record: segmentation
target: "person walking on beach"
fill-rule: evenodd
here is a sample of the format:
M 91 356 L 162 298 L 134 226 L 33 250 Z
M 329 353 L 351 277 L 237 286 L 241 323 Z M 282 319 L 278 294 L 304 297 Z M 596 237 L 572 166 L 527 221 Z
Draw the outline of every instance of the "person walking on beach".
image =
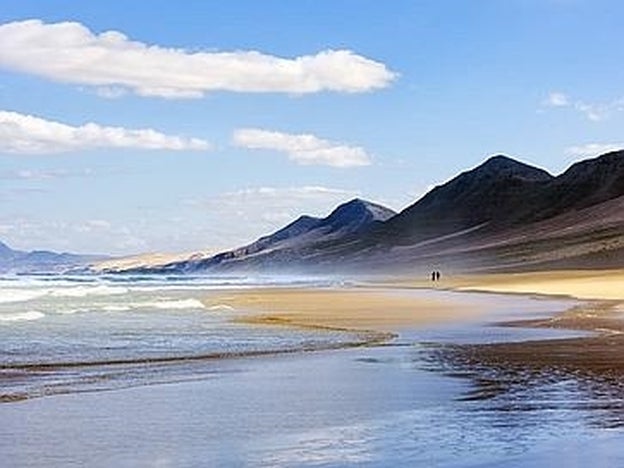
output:
M 437 281 L 439 281 L 441 276 L 440 272 L 438 271 L 435 272 L 436 280 Z
M 436 271 L 432 271 L 431 275 L 431 279 L 434 283 L 436 280 Z

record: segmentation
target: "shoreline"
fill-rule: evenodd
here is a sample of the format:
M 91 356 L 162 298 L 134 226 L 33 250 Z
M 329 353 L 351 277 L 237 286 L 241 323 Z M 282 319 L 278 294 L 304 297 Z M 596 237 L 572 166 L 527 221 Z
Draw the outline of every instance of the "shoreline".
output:
M 543 318 L 494 322 L 499 326 L 530 328 L 549 328 L 592 332 L 586 337 L 536 339 L 527 341 L 483 344 L 439 344 L 433 354 L 441 370 L 471 379 L 475 389 L 466 399 L 492 398 L 512 389 L 525 391 L 532 386 L 575 379 L 581 384 L 609 394 L 619 389 L 624 373 L 624 324 L 624 288 L 617 287 L 624 282 L 624 269 L 596 272 L 548 272 L 473 276 L 442 281 L 435 287 L 414 280 L 362 284 L 343 290 L 271 289 L 244 291 L 229 296 L 230 304 L 248 311 L 241 321 L 249 324 L 329 328 L 348 323 L 348 330 L 399 331 L 403 327 L 415 327 L 475 317 L 488 311 L 462 309 L 465 305 L 458 301 L 442 304 L 422 298 L 412 303 L 411 316 L 404 308 L 402 316 L 371 324 L 369 313 L 380 309 L 370 307 L 354 312 L 365 303 L 359 295 L 368 295 L 391 302 L 387 295 L 388 291 L 423 289 L 464 293 L 482 293 L 539 298 L 547 300 L 572 299 L 577 303 L 559 313 Z M 332 300 L 341 297 L 353 300 L 353 306 L 344 310 Z M 335 314 L 346 313 L 342 318 L 325 316 L 318 307 L 332 307 Z M 452 310 L 450 314 L 434 315 L 445 307 Z M 531 375 L 534 379 L 518 379 L 518 375 Z M 387 304 L 387 309 L 404 304 Z M 421 317 L 413 313 L 423 311 Z M 406 294 L 402 300 L 410 300 Z
M 624 414 L 622 406 L 617 401 L 623 389 L 624 362 L 621 358 L 624 354 L 624 289 L 616 283 L 624 284 L 624 270 L 610 270 L 599 272 L 549 272 L 496 275 L 461 280 L 451 289 L 461 292 L 482 292 L 549 299 L 568 298 L 579 302 L 575 305 L 550 317 L 497 322 L 499 326 L 541 329 L 547 328 L 591 332 L 588 336 L 565 338 L 553 338 L 514 342 L 482 344 L 449 344 L 436 346 L 431 350 L 433 366 L 436 370 L 470 380 L 474 388 L 462 400 L 470 401 L 497 398 L 503 401 L 515 401 L 519 398 L 537 398 L 552 385 L 564 385 L 571 382 L 588 394 L 588 398 L 603 402 L 599 406 L 606 414 L 603 419 L 596 418 L 595 424 L 609 428 L 624 427 Z
M 201 299 L 207 308 L 223 304 L 246 312 L 234 321 L 254 325 L 279 326 L 348 332 L 383 333 L 395 336 L 401 329 L 459 320 L 471 320 L 488 311 L 456 300 L 442 300 L 427 298 L 409 298 L 409 292 L 413 290 L 484 294 L 495 294 L 548 300 L 569 299 L 579 303 L 562 313 L 542 320 L 523 320 L 500 322 L 504 325 L 593 331 L 610 330 L 624 332 L 624 269 L 591 271 L 579 270 L 456 276 L 435 283 L 409 278 L 356 283 L 346 288 L 261 287 L 236 291 L 221 292 Z M 584 309 L 584 320 L 580 322 L 578 313 L 572 321 L 569 316 Z

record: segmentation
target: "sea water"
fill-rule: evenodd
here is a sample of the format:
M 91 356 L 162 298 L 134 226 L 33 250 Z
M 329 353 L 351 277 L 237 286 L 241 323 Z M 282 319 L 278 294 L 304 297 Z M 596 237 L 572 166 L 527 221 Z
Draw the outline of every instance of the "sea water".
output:
M 123 387 L 196 378 L 215 372 L 215 361 L 234 357 L 340 346 L 361 339 L 354 333 L 251 326 L 235 321 L 244 311 L 235 310 L 227 304 L 201 302 L 216 290 L 245 287 L 300 284 L 304 280 L 233 277 L 208 278 L 204 277 L 92 276 L 16 276 L 1 278 L 0 283 L 0 401 L 10 401 L 47 395 Z M 304 284 L 316 286 L 334 284 L 308 279 Z
M 498 327 L 495 321 L 546 316 L 571 306 L 570 301 L 548 301 L 491 295 L 462 294 L 439 291 L 398 291 L 416 298 L 458 298 L 493 312 L 473 322 L 435 325 L 414 330 L 402 330 L 398 338 L 383 346 L 306 352 L 350 343 L 359 337 L 345 332 L 322 332 L 246 325 L 233 321 L 242 312 L 201 300 L 216 289 L 248 287 L 259 283 L 275 285 L 276 281 L 243 278 L 19 277 L 3 279 L 0 296 L 0 349 L 2 360 L 0 383 L 6 402 L 0 405 L 0 465 L 8 467 L 91 466 L 95 467 L 178 466 L 280 466 L 415 466 L 484 467 L 507 466 L 623 466 L 624 438 L 619 426 L 601 427 L 596 420 L 624 420 L 611 394 L 601 405 L 601 396 L 586 391 L 581 380 L 570 377 L 535 383 L 517 391 L 469 400 L 475 382 L 429 368 L 428 346 L 443 343 L 488 343 L 568 336 L 569 332 Z M 309 280 L 304 285 L 341 287 L 340 283 Z

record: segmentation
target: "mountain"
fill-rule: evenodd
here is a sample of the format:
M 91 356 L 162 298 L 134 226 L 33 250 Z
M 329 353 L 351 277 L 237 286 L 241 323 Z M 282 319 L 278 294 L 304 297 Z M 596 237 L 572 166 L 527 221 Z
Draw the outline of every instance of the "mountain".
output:
M 0 242 L 0 273 L 56 273 L 82 267 L 96 260 L 104 258 L 102 256 L 90 255 L 81 255 L 66 253 L 58 253 L 44 250 L 26 251 L 14 250 L 4 243 Z
M 620 266 L 624 263 L 624 151 L 617 151 L 574 164 L 562 174 L 555 177 L 544 170 L 502 155 L 496 156 L 438 186 L 398 214 L 380 205 L 357 199 L 339 206 L 325 218 L 302 216 L 283 228 L 248 245 L 210 257 L 171 263 L 137 271 L 154 273 L 167 272 L 227 272 L 231 271 L 328 273 L 338 271 L 362 274 L 415 273 L 439 269 L 450 271 L 483 271 L 573 267 Z
M 379 225 L 396 215 L 394 211 L 380 205 L 356 198 L 336 208 L 326 218 L 317 218 L 303 215 L 285 227 L 246 246 L 218 254 L 211 258 L 170 263 L 152 268 L 138 268 L 135 272 L 164 273 L 162 272 L 178 273 L 210 270 L 257 269 L 276 267 L 281 268 L 305 263 L 306 259 L 318 252 L 323 252 L 333 244 L 339 245 L 347 239 L 356 238 L 375 226 Z
M 473 170 L 461 174 L 447 183 L 433 190 L 420 200 L 403 211 L 385 227 L 387 233 L 420 237 L 438 236 L 465 229 L 481 226 L 491 229 L 501 229 L 538 221 L 562 214 L 567 211 L 582 209 L 624 195 L 624 151 L 605 154 L 597 158 L 576 163 L 557 178 L 543 170 L 529 166 L 504 156 L 495 156 Z
M 435 188 L 418 201 L 404 210 L 383 228 L 387 236 L 403 243 L 437 236 L 441 236 L 466 229 L 494 223 L 507 225 L 527 219 L 535 208 L 526 200 L 538 189 L 551 182 L 555 178 L 545 171 L 514 160 L 508 157 L 499 155 L 491 158 L 477 168 L 464 172 L 446 183 Z
M 557 178 L 542 170 L 503 156 L 493 157 L 473 170 L 465 172 L 433 190 L 372 233 L 360 240 L 362 245 L 375 245 L 377 256 L 383 255 L 386 264 L 409 267 L 420 264 L 442 264 L 453 269 L 516 269 L 546 267 L 555 265 L 580 266 L 594 264 L 600 255 L 602 264 L 617 264 L 618 259 L 624 259 L 621 250 L 624 245 L 624 151 L 617 151 L 574 164 Z M 359 257 L 355 248 L 347 257 Z M 374 253 L 369 259 L 376 261 Z

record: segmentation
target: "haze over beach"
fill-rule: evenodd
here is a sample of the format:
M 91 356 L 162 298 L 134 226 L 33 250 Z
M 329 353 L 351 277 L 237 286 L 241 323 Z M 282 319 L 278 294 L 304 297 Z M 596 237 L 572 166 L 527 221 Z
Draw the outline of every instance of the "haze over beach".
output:
M 624 6 L 614 1 L 489 0 L 448 2 L 300 1 L 170 2 L 40 2 L 28 0 L 0 6 L 0 449 L 3 467 L 98 466 L 428 466 L 458 467 L 624 466 L 624 170 L 622 52 L 618 47 Z

